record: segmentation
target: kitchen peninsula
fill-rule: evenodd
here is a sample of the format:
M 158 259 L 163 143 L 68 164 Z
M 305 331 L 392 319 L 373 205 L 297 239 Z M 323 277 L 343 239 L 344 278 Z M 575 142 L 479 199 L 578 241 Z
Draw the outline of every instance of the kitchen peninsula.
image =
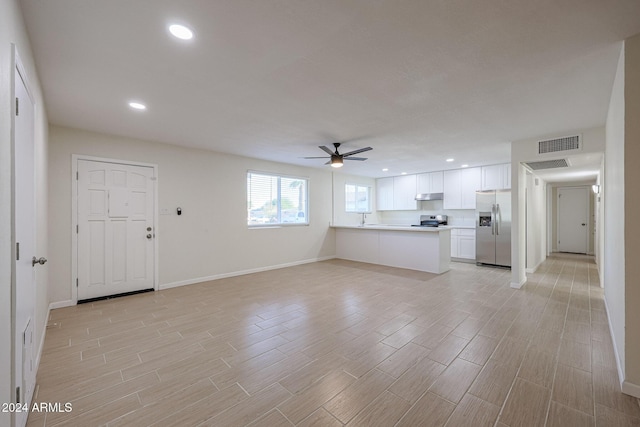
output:
M 440 274 L 450 270 L 451 238 L 451 231 L 449 227 L 419 227 L 377 224 L 360 226 L 334 225 L 336 237 L 336 254 L 337 258 L 422 271 Z

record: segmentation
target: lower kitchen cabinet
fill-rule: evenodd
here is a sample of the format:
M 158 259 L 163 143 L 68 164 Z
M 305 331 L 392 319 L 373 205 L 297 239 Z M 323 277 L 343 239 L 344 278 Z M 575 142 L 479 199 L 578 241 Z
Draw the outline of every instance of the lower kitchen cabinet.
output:
M 476 255 L 476 244 L 475 229 L 461 228 L 453 228 L 451 231 L 451 257 L 461 259 L 475 261 Z

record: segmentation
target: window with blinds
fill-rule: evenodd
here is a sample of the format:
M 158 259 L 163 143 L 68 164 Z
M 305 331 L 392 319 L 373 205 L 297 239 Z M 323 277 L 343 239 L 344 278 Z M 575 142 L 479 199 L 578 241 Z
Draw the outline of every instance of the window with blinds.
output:
M 248 225 L 253 227 L 258 226 L 282 225 L 308 224 L 308 180 L 304 178 L 282 176 L 256 172 L 247 172 L 247 191 Z
M 345 202 L 346 212 L 367 213 L 371 213 L 371 187 L 354 184 L 345 184 L 345 194 L 346 198 Z

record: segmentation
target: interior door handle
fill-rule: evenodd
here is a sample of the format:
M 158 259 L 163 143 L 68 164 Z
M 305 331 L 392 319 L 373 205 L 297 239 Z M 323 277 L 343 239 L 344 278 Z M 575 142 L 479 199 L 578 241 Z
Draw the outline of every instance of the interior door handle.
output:
M 32 267 L 36 265 L 37 264 L 44 265 L 47 261 L 47 259 L 43 257 L 41 257 L 38 259 L 34 256 L 32 259 Z
M 586 223 L 583 223 L 580 225 L 585 226 L 586 226 Z

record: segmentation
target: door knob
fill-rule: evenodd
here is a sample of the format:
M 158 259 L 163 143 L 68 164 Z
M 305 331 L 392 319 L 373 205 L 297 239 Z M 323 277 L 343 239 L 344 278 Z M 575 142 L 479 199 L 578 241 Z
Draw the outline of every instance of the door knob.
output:
M 148 234 L 146 235 L 147 239 L 151 239 L 152 238 L 152 234 Z
M 34 256 L 32 259 L 32 267 L 36 265 L 37 264 L 44 265 L 47 261 L 47 259 L 43 257 L 41 257 L 38 259 Z
M 586 223 L 583 223 L 580 225 L 585 226 L 586 226 Z

